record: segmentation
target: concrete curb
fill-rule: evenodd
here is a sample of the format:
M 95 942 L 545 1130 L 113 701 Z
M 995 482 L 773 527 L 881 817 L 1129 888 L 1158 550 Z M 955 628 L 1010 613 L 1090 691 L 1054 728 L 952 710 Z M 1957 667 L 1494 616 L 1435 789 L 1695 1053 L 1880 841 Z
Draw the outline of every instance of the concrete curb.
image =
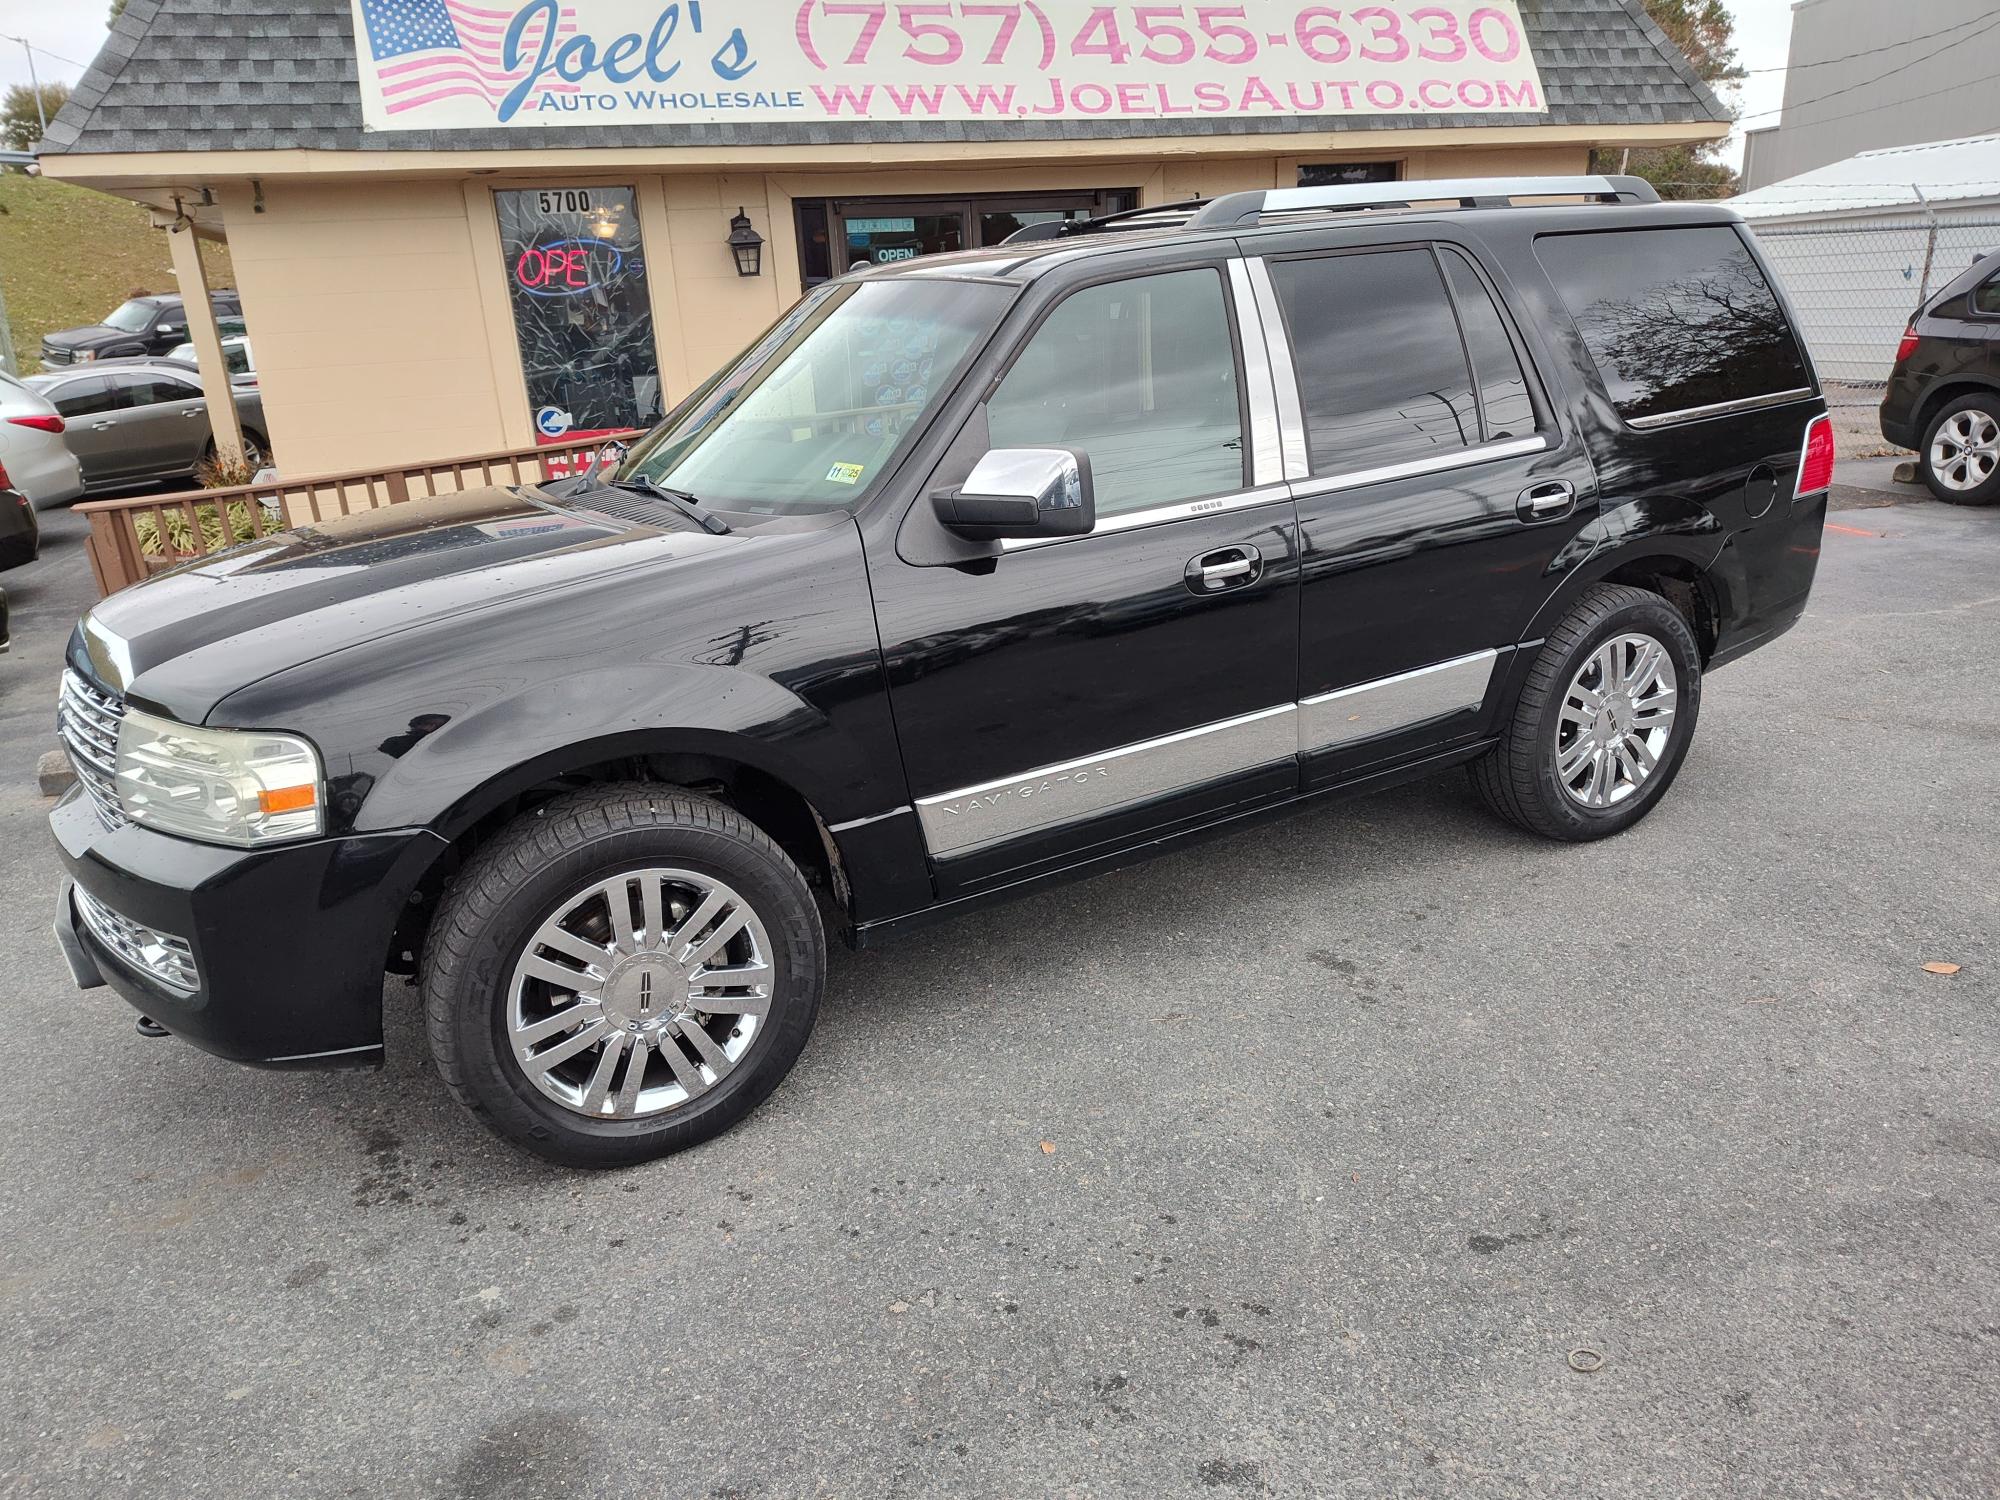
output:
M 59 797 L 76 784 L 76 776 L 65 753 L 59 749 L 52 749 L 39 756 L 37 763 L 37 776 L 41 794 L 46 797 Z

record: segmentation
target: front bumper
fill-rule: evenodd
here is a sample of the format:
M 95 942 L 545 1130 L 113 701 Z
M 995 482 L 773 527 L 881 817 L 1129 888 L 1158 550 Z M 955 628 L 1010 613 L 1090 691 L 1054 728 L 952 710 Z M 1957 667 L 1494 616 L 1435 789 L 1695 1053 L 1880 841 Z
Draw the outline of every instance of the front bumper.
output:
M 66 872 L 55 920 L 56 937 L 79 988 L 107 985 L 140 1011 L 201 1049 L 236 1061 L 274 1067 L 367 1066 L 381 1061 L 381 1005 L 384 965 L 397 922 L 422 872 L 446 846 L 427 830 L 408 830 L 323 839 L 259 851 L 208 846 L 132 825 L 107 830 L 89 799 L 75 789 L 52 812 L 50 822 Z M 192 994 L 167 986 L 96 936 L 77 914 L 74 885 L 123 918 L 187 939 L 199 981 Z

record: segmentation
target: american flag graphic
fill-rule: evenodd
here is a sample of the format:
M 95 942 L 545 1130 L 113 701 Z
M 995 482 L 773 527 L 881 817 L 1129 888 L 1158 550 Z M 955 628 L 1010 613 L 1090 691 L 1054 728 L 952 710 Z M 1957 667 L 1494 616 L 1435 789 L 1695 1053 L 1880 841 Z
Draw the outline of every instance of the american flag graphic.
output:
M 496 107 L 527 72 L 533 59 L 540 53 L 547 21 L 538 15 L 520 38 L 521 65 L 510 70 L 503 64 L 503 38 L 516 12 L 484 8 L 458 0 L 361 0 L 368 44 L 387 114 L 395 114 L 442 99 L 464 96 L 481 96 Z M 535 87 L 523 105 L 544 93 L 576 93 L 579 85 L 546 80 Z M 576 32 L 573 8 L 559 9 L 558 39 Z

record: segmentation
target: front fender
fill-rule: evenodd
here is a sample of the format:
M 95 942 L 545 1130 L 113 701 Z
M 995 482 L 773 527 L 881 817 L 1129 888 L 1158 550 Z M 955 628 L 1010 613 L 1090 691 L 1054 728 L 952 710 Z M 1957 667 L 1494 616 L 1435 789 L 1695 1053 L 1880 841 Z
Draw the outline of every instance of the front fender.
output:
M 720 756 L 753 767 L 785 782 L 818 806 L 818 794 L 839 801 L 843 753 L 826 713 L 771 680 L 740 669 L 692 665 L 651 667 L 641 677 L 628 670 L 602 669 L 536 685 L 453 720 L 419 740 L 367 788 L 354 822 L 357 829 L 429 826 L 449 839 L 513 795 L 578 765 L 630 756 L 678 753 Z

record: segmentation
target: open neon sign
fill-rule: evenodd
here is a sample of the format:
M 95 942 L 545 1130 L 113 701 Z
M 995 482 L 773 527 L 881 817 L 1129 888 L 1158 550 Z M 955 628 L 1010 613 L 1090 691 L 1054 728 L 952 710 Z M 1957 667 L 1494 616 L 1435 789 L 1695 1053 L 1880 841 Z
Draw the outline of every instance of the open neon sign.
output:
M 560 298 L 585 294 L 617 277 L 623 270 L 624 256 L 615 246 L 600 240 L 578 238 L 525 247 L 515 262 L 514 273 L 518 287 L 530 296 Z

